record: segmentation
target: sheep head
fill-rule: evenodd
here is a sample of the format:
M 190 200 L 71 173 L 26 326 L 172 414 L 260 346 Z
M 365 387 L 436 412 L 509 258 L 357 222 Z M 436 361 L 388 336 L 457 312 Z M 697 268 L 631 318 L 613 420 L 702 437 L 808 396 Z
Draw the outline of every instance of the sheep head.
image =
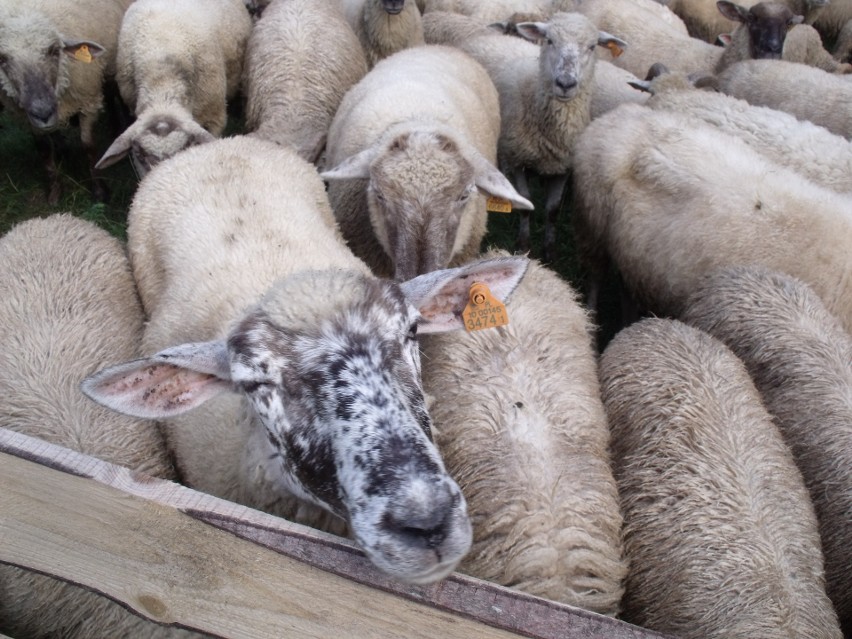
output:
M 511 201 L 515 207 L 533 209 L 530 202 L 518 194 L 502 173 L 475 149 L 450 131 L 424 128 L 391 132 L 373 145 L 321 174 L 326 180 L 364 178 L 369 180 L 366 196 L 372 225 L 377 238 L 392 261 L 396 280 L 405 280 L 419 274 L 446 267 L 468 240 L 478 207 L 485 207 L 477 190 Z
M 788 31 L 794 26 L 803 22 L 805 17 L 793 13 L 786 5 L 775 2 L 760 2 L 748 9 L 727 0 L 718 0 L 717 6 L 722 15 L 732 20 L 742 23 L 741 27 L 748 31 L 750 57 L 754 59 L 781 59 L 783 51 L 784 42 Z
M 481 260 L 459 268 L 429 273 L 400 284 L 348 270 L 306 271 L 278 280 L 256 306 L 247 311 L 224 340 L 178 345 L 149 357 L 102 370 L 83 381 L 82 391 L 96 401 L 119 412 L 156 419 L 175 417 L 228 390 L 241 394 L 264 436 L 268 459 L 277 464 L 278 481 L 285 490 L 345 518 L 357 542 L 376 565 L 398 579 L 414 583 L 430 583 L 446 576 L 470 548 L 472 535 L 464 498 L 456 482 L 448 475 L 430 434 L 431 423 L 422 391 L 417 333 L 459 330 L 472 283 L 483 282 L 504 301 L 526 272 L 528 260 L 513 257 Z

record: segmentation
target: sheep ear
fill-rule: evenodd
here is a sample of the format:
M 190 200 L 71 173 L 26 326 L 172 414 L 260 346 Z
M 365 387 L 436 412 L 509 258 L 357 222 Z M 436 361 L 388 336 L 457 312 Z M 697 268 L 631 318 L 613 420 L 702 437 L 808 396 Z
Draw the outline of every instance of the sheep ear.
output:
M 418 324 L 418 332 L 427 333 L 444 332 L 463 328 L 462 313 L 469 302 L 471 284 L 482 282 L 486 284 L 496 299 L 505 303 L 524 275 L 529 264 L 528 258 L 518 256 L 479 260 L 460 267 L 429 272 L 402 283 L 401 287 L 407 299 L 422 314 Z
M 83 62 L 91 62 L 93 58 L 101 56 L 106 50 L 104 47 L 93 41 L 81 40 L 72 40 L 62 39 L 62 51 L 70 57 Z
M 644 80 L 637 80 L 635 81 L 628 81 L 628 84 L 632 87 L 638 90 L 654 95 L 654 91 L 651 82 Z
M 722 15 L 731 20 L 744 23 L 747 21 L 748 15 L 748 10 L 741 6 L 727 0 L 719 0 L 716 4 L 718 9 Z
M 533 210 L 534 206 L 531 202 L 519 194 L 506 177 L 490 162 L 476 150 L 471 147 L 467 147 L 463 154 L 472 163 L 474 170 L 474 182 L 479 189 L 488 195 L 511 202 L 514 208 L 529 210 Z
M 516 24 L 515 27 L 519 35 L 525 39 L 534 42 L 547 38 L 547 23 L 539 22 L 522 22 Z
M 365 179 L 370 177 L 370 166 L 379 153 L 380 145 L 376 144 L 346 159 L 335 167 L 323 171 L 319 174 L 324 180 L 347 179 Z
M 614 58 L 616 58 L 620 56 L 628 46 L 627 42 L 604 31 L 599 31 L 598 46 L 608 48 Z
M 136 360 L 104 369 L 86 378 L 81 384 L 81 391 L 94 401 L 120 413 L 147 419 L 162 419 L 179 415 L 232 388 L 228 355 L 224 340 L 212 342 L 185 344 L 164 350 L 148 358 Z
M 730 45 L 732 41 L 732 34 L 728 33 L 722 33 L 717 36 L 717 44 L 722 45 L 720 46 L 726 47 Z
M 132 142 L 140 127 L 135 123 L 123 132 L 108 148 L 104 154 L 95 165 L 95 169 L 103 169 L 115 164 L 127 156 L 132 147 Z

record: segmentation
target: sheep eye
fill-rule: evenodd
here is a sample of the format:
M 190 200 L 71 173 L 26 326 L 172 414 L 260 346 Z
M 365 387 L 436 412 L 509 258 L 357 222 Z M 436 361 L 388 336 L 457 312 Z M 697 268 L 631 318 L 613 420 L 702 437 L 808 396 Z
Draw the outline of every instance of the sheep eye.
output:
M 588 47 L 589 52 L 590 51 L 594 51 L 597 45 L 598 44 L 593 44 Z
M 50 57 L 56 57 L 58 56 L 60 51 L 58 45 L 54 44 L 47 49 L 47 55 Z
M 552 39 L 550 38 L 546 38 L 546 44 L 551 46 L 554 44 Z
M 417 341 L 417 334 L 418 326 L 417 322 L 413 322 L 409 328 L 406 337 L 406 341 Z

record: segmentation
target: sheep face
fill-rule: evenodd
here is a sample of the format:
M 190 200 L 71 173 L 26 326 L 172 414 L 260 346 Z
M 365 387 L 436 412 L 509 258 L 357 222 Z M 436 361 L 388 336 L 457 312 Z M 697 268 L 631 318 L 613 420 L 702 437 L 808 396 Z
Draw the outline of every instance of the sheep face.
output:
M 518 23 L 515 27 L 518 34 L 533 42 L 541 42 L 543 47 L 540 57 L 541 76 L 551 80 L 550 90 L 554 98 L 566 101 L 570 100 L 580 93 L 582 88 L 593 76 L 596 60 L 595 49 L 598 45 L 605 46 L 611 43 L 626 46 L 623 42 L 604 32 L 599 32 L 587 18 L 578 14 L 558 13 L 547 23 L 536 22 Z
M 62 67 L 69 64 L 84 64 L 103 53 L 103 48 L 94 42 L 69 40 L 60 36 L 47 18 L 39 13 L 24 15 L 0 16 L 0 88 L 6 95 L 6 99 L 24 112 L 33 128 L 45 131 L 52 130 L 60 124 L 60 118 L 58 97 L 67 89 L 70 79 L 67 70 Z
M 447 131 L 424 129 L 394 134 L 322 174 L 325 179 L 368 178 L 367 201 L 371 222 L 377 238 L 394 265 L 394 277 L 400 281 L 447 266 L 469 238 L 478 207 L 485 207 L 477 193 L 478 189 L 510 201 L 516 206 L 532 209 L 532 204 L 518 194 L 505 177 L 475 149 Z
M 122 412 L 169 417 L 190 409 L 225 390 L 241 392 L 265 435 L 268 459 L 277 465 L 280 488 L 316 504 L 346 519 L 358 543 L 377 566 L 403 581 L 426 584 L 446 576 L 469 549 L 472 535 L 463 495 L 447 473 L 430 436 L 430 423 L 421 386 L 417 331 L 438 332 L 461 327 L 461 312 L 467 302 L 473 281 L 486 281 L 499 297 L 508 295 L 523 275 L 528 261 L 522 258 L 504 258 L 428 274 L 401 284 L 345 270 L 303 272 L 278 281 L 257 305 L 238 322 L 226 340 L 176 346 L 150 357 L 102 371 L 84 381 L 83 391 L 97 401 Z
M 761 2 L 748 9 L 730 2 L 723 1 L 717 2 L 717 6 L 722 14 L 730 19 L 744 24 L 749 33 L 750 56 L 754 59 L 781 59 L 787 32 L 794 26 L 803 22 L 804 17 L 793 13 L 786 5 L 774 2 Z

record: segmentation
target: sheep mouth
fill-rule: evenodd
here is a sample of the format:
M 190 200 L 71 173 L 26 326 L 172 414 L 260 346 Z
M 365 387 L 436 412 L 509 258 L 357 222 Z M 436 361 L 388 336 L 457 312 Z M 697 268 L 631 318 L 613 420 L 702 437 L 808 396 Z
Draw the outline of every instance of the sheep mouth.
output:
M 404 5 L 404 1 L 394 0 L 388 0 L 384 2 L 383 1 L 382 5 L 385 12 L 391 15 L 397 15 L 403 11 Z

